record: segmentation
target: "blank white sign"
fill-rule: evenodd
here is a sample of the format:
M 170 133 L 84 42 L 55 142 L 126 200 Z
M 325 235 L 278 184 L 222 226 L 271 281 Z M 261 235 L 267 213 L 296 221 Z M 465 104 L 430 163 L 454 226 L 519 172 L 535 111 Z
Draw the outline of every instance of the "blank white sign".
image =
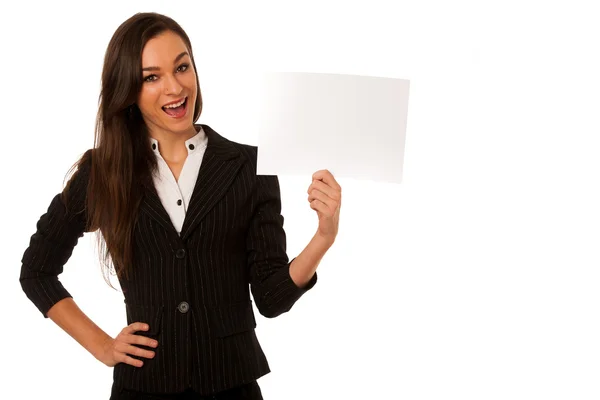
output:
M 409 80 L 377 77 L 337 74 L 290 72 L 265 72 L 262 77 L 259 96 L 258 117 L 258 160 L 257 173 L 261 175 L 276 175 L 287 174 L 296 175 L 311 174 L 321 169 L 329 169 L 337 178 L 342 177 L 397 183 L 401 183 L 407 117 Z

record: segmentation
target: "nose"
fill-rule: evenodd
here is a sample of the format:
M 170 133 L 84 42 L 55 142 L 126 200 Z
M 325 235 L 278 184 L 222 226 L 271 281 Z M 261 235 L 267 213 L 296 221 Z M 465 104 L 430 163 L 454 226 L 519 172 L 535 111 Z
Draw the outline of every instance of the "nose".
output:
M 164 78 L 163 82 L 165 82 L 165 93 L 168 94 L 176 94 L 180 93 L 182 89 L 182 85 L 178 82 L 177 78 L 173 76 L 169 76 Z

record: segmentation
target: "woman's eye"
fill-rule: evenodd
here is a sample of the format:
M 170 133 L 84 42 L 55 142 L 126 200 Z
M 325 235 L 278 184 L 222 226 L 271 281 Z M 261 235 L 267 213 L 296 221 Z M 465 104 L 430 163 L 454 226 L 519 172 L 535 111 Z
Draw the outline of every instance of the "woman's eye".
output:
M 145 82 L 153 82 L 157 80 L 157 76 L 153 74 L 146 77 L 144 79 Z M 189 65 L 187 64 L 183 64 L 179 66 L 177 70 L 180 72 L 185 72 L 189 67 Z

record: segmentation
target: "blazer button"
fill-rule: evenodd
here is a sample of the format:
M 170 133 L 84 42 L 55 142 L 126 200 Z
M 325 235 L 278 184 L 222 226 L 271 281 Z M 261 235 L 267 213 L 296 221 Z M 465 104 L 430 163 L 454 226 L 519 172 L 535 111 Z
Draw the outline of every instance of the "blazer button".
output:
M 178 249 L 176 253 L 176 257 L 180 259 L 184 258 L 185 256 L 185 249 Z
M 187 302 L 183 301 L 178 306 L 178 310 L 182 313 L 187 313 L 189 309 L 189 304 Z

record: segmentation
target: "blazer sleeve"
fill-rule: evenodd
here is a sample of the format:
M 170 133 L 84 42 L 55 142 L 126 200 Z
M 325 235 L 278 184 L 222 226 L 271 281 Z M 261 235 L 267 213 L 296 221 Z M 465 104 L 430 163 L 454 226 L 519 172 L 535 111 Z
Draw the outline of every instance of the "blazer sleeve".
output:
M 308 283 L 302 287 L 298 287 L 291 278 L 289 270 L 292 261 L 288 261 L 286 250 L 286 236 L 283 227 L 284 218 L 281 214 L 281 203 L 279 182 L 276 175 L 259 175 L 257 184 L 255 207 L 247 237 L 248 262 L 250 267 L 251 290 L 258 310 L 265 317 L 272 318 L 290 310 L 296 301 L 316 284 L 317 276 L 316 271 Z
M 86 219 L 84 211 L 89 171 L 89 165 L 83 164 L 73 174 L 62 193 L 55 194 L 46 211 L 38 220 L 35 233 L 30 237 L 29 245 L 21 258 L 20 284 L 25 293 L 46 319 L 48 317 L 47 312 L 57 302 L 67 297 L 72 297 L 58 279 L 58 275 L 63 272 L 63 267 L 70 257 L 75 246 L 86 230 Z M 64 192 L 69 206 L 68 212 L 61 196 Z

